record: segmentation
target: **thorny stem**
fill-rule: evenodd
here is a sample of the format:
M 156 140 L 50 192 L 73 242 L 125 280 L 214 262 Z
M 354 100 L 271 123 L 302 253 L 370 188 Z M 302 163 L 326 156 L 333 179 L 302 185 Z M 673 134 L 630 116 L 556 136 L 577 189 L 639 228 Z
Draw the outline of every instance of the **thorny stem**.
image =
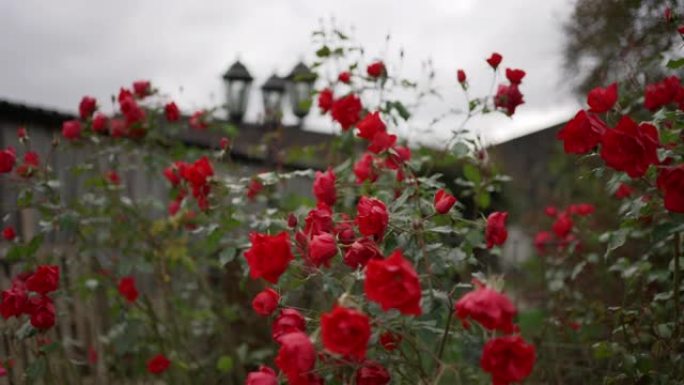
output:
M 453 301 L 449 300 L 449 304 L 448 313 L 446 324 L 444 331 L 439 348 L 438 353 L 438 359 L 440 360 L 442 359 L 446 343 L 447 342 L 453 317 L 452 302 Z

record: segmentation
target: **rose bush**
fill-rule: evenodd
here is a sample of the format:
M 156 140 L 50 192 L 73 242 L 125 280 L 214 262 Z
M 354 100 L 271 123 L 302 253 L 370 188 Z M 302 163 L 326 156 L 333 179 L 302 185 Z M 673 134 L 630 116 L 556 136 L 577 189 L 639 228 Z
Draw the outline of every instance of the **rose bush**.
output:
M 79 118 L 65 122 L 49 153 L 31 155 L 30 129 L 18 137 L 20 146 L 0 151 L 1 176 L 17 186 L 17 207 L 37 209 L 41 217 L 38 236 L 26 238 L 3 232 L 10 245 L 5 256 L 17 276 L 2 288 L 3 331 L 17 344 L 29 342 L 32 359 L 26 363 L 26 379 L 80 383 L 88 373 L 116 381 L 163 379 L 166 383 L 329 384 L 379 384 L 516 383 L 530 376 L 536 359 L 536 348 L 520 334 L 516 321 L 517 307 L 486 259 L 507 241 L 507 212 L 492 210 L 492 199 L 504 179 L 491 169 L 479 138 L 458 133 L 441 155 L 463 171 L 456 183 L 431 172 L 430 150 L 411 148 L 393 131 L 412 117 L 398 91 L 417 88 L 415 82 L 397 76 L 384 60 L 369 60 L 341 31 L 316 31 L 318 61 L 313 66 L 322 74 L 338 68 L 330 78 L 318 77 L 317 106 L 341 132 L 321 169 L 286 172 L 279 168 L 240 178 L 231 172 L 230 146 L 241 139 L 208 108 L 183 115 L 177 105 L 144 80 L 118 92 L 115 110 L 108 114 L 94 98 L 85 96 L 79 106 Z M 495 95 L 467 99 L 463 124 L 475 115 L 498 112 L 511 116 L 523 102 L 523 70 L 506 68 L 507 84 L 500 84 Z M 70 304 L 85 301 L 102 312 L 86 355 L 74 348 L 61 331 L 70 328 Z M 86 157 L 72 168 L 83 189 L 78 200 L 67 200 L 60 193 L 60 180 L 47 160 L 53 152 L 86 151 Z M 134 169 L 164 183 L 169 201 L 131 197 L 121 175 Z M 178 137 L 189 130 L 219 134 L 211 150 L 178 145 Z M 306 177 L 313 197 L 291 206 L 284 197 L 283 186 Z M 654 141 L 652 135 L 630 125 L 624 134 L 638 145 Z M 66 255 L 46 240 L 55 233 L 63 236 L 73 253 Z M 496 80 L 504 58 L 495 53 L 487 61 Z M 654 162 L 650 146 L 638 166 L 640 171 Z M 676 191 L 676 170 L 661 183 Z M 458 71 L 455 80 L 466 91 L 465 71 Z M 68 279 L 60 274 L 59 262 L 67 264 Z M 21 357 L 1 357 L 3 364 Z
M 572 167 L 584 170 L 581 177 L 586 185 L 598 180 L 600 188 L 591 190 L 580 199 L 596 203 L 551 202 L 555 204 L 570 203 L 565 208 L 547 207 L 542 226 L 533 238 L 538 257 L 528 262 L 526 268 L 538 272 L 540 279 L 522 286 L 539 293 L 531 300 L 539 303 L 539 321 L 528 321 L 537 330 L 529 336 L 537 343 L 539 361 L 534 375 L 548 382 L 623 384 L 649 383 L 654 384 L 680 383 L 684 377 L 684 321 L 682 317 L 682 233 L 684 229 L 682 198 L 682 171 L 684 163 L 683 107 L 681 103 L 684 86 L 675 74 L 660 79 L 638 78 L 643 68 L 623 79 L 588 91 L 585 107 L 557 133 L 566 154 L 572 154 Z M 655 61 L 659 71 L 679 71 L 684 63 L 677 52 L 668 52 L 666 62 Z M 679 34 L 667 16 L 663 21 L 663 32 Z M 556 196 L 569 196 L 558 192 Z

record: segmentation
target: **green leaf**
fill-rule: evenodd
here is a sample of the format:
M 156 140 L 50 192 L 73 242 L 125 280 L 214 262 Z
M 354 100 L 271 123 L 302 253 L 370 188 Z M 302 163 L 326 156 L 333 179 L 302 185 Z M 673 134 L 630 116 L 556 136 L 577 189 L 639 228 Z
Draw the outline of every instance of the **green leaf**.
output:
M 228 373 L 233 369 L 234 363 L 232 357 L 224 355 L 224 356 L 219 357 L 216 366 L 219 371 L 223 373 Z
M 26 374 L 29 380 L 33 381 L 43 377 L 46 371 L 46 361 L 44 356 L 39 356 L 36 360 L 31 363 L 26 370 Z
M 575 280 L 578 275 L 582 272 L 587 263 L 586 261 L 582 261 L 575 266 L 571 274 L 571 279 L 574 280 Z
M 461 158 L 469 154 L 470 150 L 466 143 L 461 142 L 457 142 L 452 148 L 452 152 L 457 158 Z
M 42 345 L 39 350 L 42 352 L 47 353 L 57 350 L 60 344 L 59 342 L 54 342 L 44 345 Z
M 17 244 L 10 248 L 5 257 L 6 261 L 10 262 L 14 262 L 25 259 L 33 257 L 42 244 L 43 242 L 43 236 L 42 234 L 35 237 L 27 244 Z
M 526 311 L 522 312 L 518 315 L 518 321 L 521 331 L 526 334 L 531 334 L 540 333 L 541 330 L 543 330 L 544 322 L 547 317 L 541 309 L 531 309 Z
M 603 258 L 607 258 L 610 255 L 612 251 L 622 246 L 626 241 L 629 230 L 627 229 L 620 229 L 613 232 L 608 233 L 608 237 L 607 241 L 608 243 L 606 251 Z
M 604 341 L 599 342 L 592 345 L 594 358 L 599 359 L 605 359 L 611 357 L 613 354 L 613 347 L 608 343 Z
M 428 229 L 428 231 L 439 233 L 448 234 L 453 232 L 453 228 L 450 226 L 439 226 Z
M 401 117 L 401 118 L 405 120 L 405 121 L 409 119 L 411 115 L 410 113 L 402 103 L 398 101 L 396 101 L 392 103 L 393 107 Z
M 236 255 L 236 249 L 231 247 L 222 251 L 219 255 L 219 262 L 221 266 L 224 266 L 234 260 Z
M 348 40 L 348 39 L 347 35 L 338 30 L 334 30 L 334 32 L 338 37 L 339 39 L 344 40 Z
M 681 58 L 677 59 L 672 59 L 668 61 L 667 66 L 668 68 L 673 69 L 677 69 L 683 66 L 684 66 L 684 58 Z
M 330 56 L 331 52 L 330 48 L 328 46 L 324 46 L 322 47 L 316 51 L 316 55 L 319 57 L 326 57 Z
M 466 179 L 472 182 L 477 185 L 479 185 L 481 181 L 481 176 L 479 170 L 473 165 L 469 163 L 468 163 L 464 165 L 463 170 L 464 175 Z
M 482 191 L 477 194 L 476 200 L 477 199 L 478 206 L 482 209 L 486 209 L 490 206 L 491 202 L 491 195 L 486 191 Z

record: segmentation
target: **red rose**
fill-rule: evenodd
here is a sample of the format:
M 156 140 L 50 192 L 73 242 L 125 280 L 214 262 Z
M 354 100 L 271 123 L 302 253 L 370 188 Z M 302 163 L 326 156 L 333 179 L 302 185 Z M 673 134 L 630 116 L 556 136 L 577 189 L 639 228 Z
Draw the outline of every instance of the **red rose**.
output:
M 334 232 L 337 237 L 338 241 L 344 245 L 349 245 L 353 243 L 356 238 L 356 234 L 354 229 L 354 225 L 353 221 L 349 219 L 348 215 L 342 212 L 341 218 L 335 226 L 334 228 Z
M 588 92 L 587 98 L 587 102 L 590 108 L 590 111 L 594 113 L 603 113 L 611 110 L 617 101 L 618 97 L 618 92 L 617 83 L 613 83 L 605 88 L 597 87 Z
M 180 177 L 181 172 L 180 170 L 188 166 L 185 162 L 179 161 L 175 161 L 172 165 L 168 167 L 163 170 L 164 177 L 174 186 L 180 185 L 181 180 L 181 175 Z
M 130 276 L 125 276 L 127 277 L 123 277 L 119 280 L 118 287 L 118 292 L 129 302 L 135 302 L 139 296 L 139 293 L 136 286 L 136 282 L 134 277 Z
M 189 126 L 193 129 L 202 131 L 207 129 L 210 126 L 206 119 L 206 114 L 204 110 L 200 110 L 193 113 L 189 120 Z
M 637 126 L 635 122 L 627 116 L 623 116 L 614 129 L 608 130 L 603 134 L 602 141 L 602 147 L 600 153 L 601 158 L 605 161 L 606 165 L 619 171 L 623 171 L 633 178 L 638 178 L 644 175 L 651 164 L 658 164 L 657 149 L 659 145 L 659 141 L 657 129 L 652 125 L 647 123 L 643 123 Z
M 331 112 L 332 118 L 342 126 L 343 131 L 347 130 L 358 122 L 360 113 L 362 109 L 361 101 L 355 94 L 350 94 L 346 96 L 336 100 L 332 103 Z
M 262 316 L 268 316 L 276 310 L 280 299 L 280 295 L 274 290 L 270 288 L 266 288 L 255 296 L 252 302 L 252 307 L 254 311 L 258 314 Z
M 225 150 L 229 147 L 230 143 L 230 140 L 226 137 L 222 137 L 219 142 L 219 148 L 220 146 L 221 150 Z
M 166 116 L 167 121 L 172 122 L 178 121 L 180 118 L 180 111 L 175 102 L 171 102 L 167 104 L 166 104 L 164 108 L 165 118 Z
M 557 139 L 564 141 L 564 151 L 567 153 L 584 154 L 590 151 L 600 143 L 602 136 L 607 129 L 606 124 L 598 117 L 583 110 L 580 110 L 573 119 L 568 122 L 557 134 Z
M 107 119 L 106 115 L 100 113 L 96 113 L 94 117 L 92 123 L 92 127 L 93 131 L 98 133 L 102 133 L 106 132 L 108 119 Z
M 329 233 L 333 232 L 334 226 L 331 209 L 325 203 L 319 203 L 316 208 L 310 211 L 305 219 L 304 233 L 309 237 L 323 233 Z
M 254 232 L 250 233 L 251 248 L 244 253 L 250 269 L 250 277 L 254 279 L 261 277 L 270 282 L 276 284 L 280 276 L 284 273 L 293 257 L 290 247 L 290 237 L 288 233 L 284 231 L 276 235 L 261 234 Z
M 4 150 L 0 150 L 0 173 L 7 173 L 11 172 L 14 166 L 16 161 L 16 157 L 15 152 L 13 148 L 10 147 Z
M 579 203 L 581 204 L 576 204 L 570 205 L 569 209 L 569 213 L 581 216 L 587 216 L 593 214 L 595 211 L 595 206 L 591 204 L 587 203 Z
M 202 186 L 209 183 L 209 178 L 214 175 L 213 167 L 209 159 L 205 155 L 191 164 L 177 163 L 179 166 L 178 168 L 182 177 L 194 187 Z
M 508 233 L 506 229 L 506 221 L 508 216 L 508 212 L 493 212 L 488 217 L 485 232 L 485 237 L 488 249 L 490 249 L 496 245 L 500 245 L 504 244 L 508 236 Z
M 536 359 L 536 355 L 534 346 L 526 343 L 521 337 L 517 335 L 495 338 L 488 341 L 484 347 L 480 362 L 481 368 L 486 372 L 491 373 L 493 384 L 498 385 L 507 385 L 511 383 L 520 382 L 530 374 L 532 370 Z
M 380 335 L 379 340 L 380 343 L 386 351 L 393 351 L 398 348 L 401 341 L 403 339 L 401 335 L 394 333 L 390 331 L 386 331 Z
M 553 234 L 547 231 L 539 231 L 535 236 L 534 241 L 534 245 L 539 255 L 545 255 L 548 251 L 548 247 L 553 241 Z
M 38 329 L 45 330 L 51 328 L 55 323 L 55 308 L 52 299 L 44 295 L 39 296 L 34 296 L 30 298 L 27 304 L 27 309 L 30 316 L 30 322 L 32 326 Z
M 518 69 L 514 69 L 506 68 L 505 74 L 510 83 L 515 85 L 519 85 L 526 74 L 524 70 Z
M 336 255 L 338 251 L 334 235 L 323 232 L 317 235 L 314 235 L 309 243 L 309 260 L 314 266 L 319 267 L 321 266 L 330 267 L 330 260 Z
M 518 106 L 524 104 L 523 95 L 519 90 L 518 85 L 514 84 L 508 85 L 499 85 L 497 92 L 494 98 L 494 103 L 496 108 L 503 109 L 505 110 L 508 116 L 512 116 L 515 112 Z
M 3 229 L 2 234 L 3 238 L 8 241 L 11 241 L 15 239 L 16 238 L 16 234 L 15 229 L 11 226 L 7 226 Z
M 121 179 L 119 174 L 114 170 L 109 170 L 111 171 L 106 172 L 105 176 L 107 181 L 111 184 L 114 185 L 118 185 L 121 183 Z
M 308 336 L 301 332 L 294 332 L 285 335 L 280 338 L 281 347 L 275 360 L 276 364 L 287 377 L 289 384 L 296 385 L 304 385 L 308 383 L 308 373 L 313 370 L 316 358 L 316 354 L 315 349 Z
M 367 75 L 373 78 L 378 78 L 382 76 L 386 76 L 386 68 L 383 62 L 381 61 L 377 61 L 367 66 Z
M 356 126 L 359 130 L 358 137 L 363 138 L 369 140 L 373 139 L 377 133 L 384 132 L 386 131 L 386 126 L 382 120 L 380 116 L 380 112 L 377 111 L 366 115 Z
M 553 223 L 552 228 L 553 232 L 560 238 L 565 238 L 571 231 L 574 225 L 573 221 L 568 214 L 562 212 L 557 218 L 555 222 Z
M 87 360 L 90 365 L 94 365 L 97 364 L 98 360 L 99 359 L 97 350 L 92 346 L 92 345 L 88 347 L 87 354 Z
M 357 206 L 357 213 L 356 222 L 359 228 L 360 233 L 366 236 L 373 236 L 377 239 L 382 239 L 388 224 L 389 217 L 385 204 L 377 198 L 369 198 L 362 195 Z
M 333 206 L 336 201 L 336 192 L 335 185 L 336 177 L 334 171 L 330 168 L 325 172 L 316 171 L 313 186 L 313 192 L 317 200 L 324 203 L 329 206 Z
M 662 168 L 659 173 L 657 180 L 658 189 L 664 193 L 664 207 L 671 212 L 684 213 L 684 164 L 680 164 L 679 166 Z
M 28 138 L 28 134 L 26 128 L 24 127 L 19 127 L 17 130 L 17 136 L 20 141 Z
M 4 290 L 1 294 L 0 313 L 4 319 L 8 319 L 13 316 L 19 317 L 21 315 L 25 312 L 28 299 L 26 289 L 21 285 L 14 285 L 9 289 Z
M 159 374 L 165 372 L 170 366 L 171 362 L 165 355 L 160 353 L 154 356 L 147 361 L 147 371 L 152 374 Z
M 678 26 L 677 30 L 680 35 L 684 35 L 684 25 L 679 25 L 681 26 Z
M 250 182 L 247 188 L 247 194 L 246 192 L 247 198 L 251 201 L 253 201 L 256 197 L 263 189 L 264 186 L 258 178 L 253 178 Z
M 361 184 L 368 179 L 371 183 L 376 181 L 378 177 L 374 169 L 374 161 L 372 153 L 364 153 L 359 160 L 355 163 L 353 167 L 353 171 L 356 177 L 356 183 Z
M 267 366 L 261 365 L 258 371 L 248 373 L 246 380 L 245 385 L 278 385 L 278 381 L 277 376 L 274 370 Z
M 136 96 L 141 99 L 151 94 L 151 89 L 150 82 L 141 80 L 133 83 L 133 89 Z
M 369 238 L 360 238 L 352 243 L 346 251 L 343 258 L 344 263 L 353 269 L 357 269 L 366 265 L 370 259 L 383 259 L 383 255 L 373 240 Z
M 351 74 L 347 71 L 343 71 L 345 72 L 341 72 L 338 76 L 338 81 L 343 82 L 341 83 L 349 84 L 350 82 Z
M 356 373 L 355 384 L 358 385 L 385 385 L 389 384 L 391 377 L 388 371 L 380 364 L 376 362 L 368 360 L 369 361 L 364 362 L 363 366 L 358 369 Z
M 480 323 L 485 328 L 492 331 L 497 330 L 507 333 L 512 333 L 515 329 L 513 322 L 513 318 L 516 314 L 516 309 L 508 297 L 492 289 L 482 286 L 464 295 L 455 305 L 454 309 L 458 317 L 466 328 L 469 327 L 468 318 Z
M 287 220 L 287 224 L 289 228 L 294 228 L 297 226 L 298 222 L 298 220 L 296 216 L 292 213 L 291 212 L 288 216 Z
M 502 56 L 498 53 L 494 52 L 496 53 L 492 53 L 490 57 L 486 60 L 489 65 L 494 69 L 496 70 L 498 67 L 502 60 Z
M 75 120 L 70 120 L 72 121 L 67 121 L 62 124 L 62 133 L 63 137 L 69 140 L 75 140 L 80 138 L 81 134 L 81 125 L 79 121 Z
M 272 325 L 272 338 L 278 343 L 281 337 L 287 334 L 295 332 L 304 332 L 305 330 L 306 322 L 303 316 L 297 310 L 289 308 L 282 309 L 274 321 Z
M 623 183 L 620 183 L 620 184 L 615 192 L 615 197 L 618 199 L 622 199 L 626 198 L 630 196 L 634 190 L 632 187 L 627 184 Z
M 450 194 L 443 189 L 439 189 L 436 193 L 434 197 L 434 205 L 435 211 L 439 214 L 444 214 L 448 212 L 456 202 L 458 200 L 454 196 Z
M 326 89 L 321 90 L 318 97 L 318 106 L 323 114 L 327 113 L 331 109 L 333 105 L 334 100 L 334 96 L 332 90 L 328 88 L 324 88 Z
M 397 145 L 392 148 L 394 152 L 390 152 L 388 158 L 386 159 L 385 166 L 391 169 L 397 170 L 405 163 L 411 159 L 411 152 L 410 148 L 403 146 Z
M 120 119 L 111 119 L 110 121 L 109 130 L 110 134 L 113 138 L 117 138 L 124 137 L 128 135 L 128 129 L 124 120 Z
M 129 98 L 133 98 L 133 93 L 129 90 L 125 88 L 120 88 L 120 91 L 117 97 L 117 100 L 120 104 L 124 99 Z
M 396 250 L 386 260 L 371 259 L 366 266 L 366 276 L 364 284 L 364 290 L 368 299 L 380 304 L 383 310 L 398 309 L 403 315 L 421 315 L 422 311 L 420 306 L 421 294 L 421 288 L 417 273 L 409 261 L 404 258 L 400 250 Z
M 130 126 L 141 123 L 144 121 L 146 115 L 144 110 L 140 107 L 133 97 L 127 97 L 119 101 L 121 111 L 125 118 L 126 124 Z
M 26 281 L 26 286 L 28 290 L 44 295 L 57 290 L 59 285 L 60 273 L 59 266 L 55 265 L 40 265 L 37 269 Z
M 545 215 L 550 216 L 548 217 L 554 218 L 557 216 L 558 212 L 557 208 L 553 206 L 547 206 L 545 209 Z
M 368 148 L 369 151 L 378 154 L 388 150 L 396 144 L 397 136 L 390 134 L 384 131 L 382 131 L 375 134 Z
M 24 160 L 22 164 L 18 167 L 16 169 L 17 174 L 22 177 L 26 178 L 31 177 L 38 168 L 40 163 L 39 156 L 35 151 L 29 151 L 24 154 Z
M 657 83 L 650 84 L 645 87 L 644 96 L 644 106 L 651 111 L 655 111 L 662 107 L 674 102 L 678 102 L 681 108 L 682 89 L 680 79 L 676 76 L 670 76 Z
M 370 338 L 371 331 L 369 318 L 361 312 L 356 310 L 343 307 L 336 305 L 331 312 L 322 314 L 321 319 L 321 331 L 323 346 L 330 352 L 361 360 L 365 359 L 368 342 Z
M 457 78 L 458 82 L 462 84 L 466 82 L 466 74 L 462 69 L 458 69 L 460 70 L 457 70 Z
M 79 110 L 80 118 L 84 120 L 91 117 L 94 112 L 97 108 L 97 102 L 95 98 L 88 96 L 84 96 L 80 102 L 79 106 Z
M 181 201 L 177 200 L 173 200 L 175 201 L 170 202 L 167 210 L 170 216 L 173 216 L 177 214 L 181 207 Z

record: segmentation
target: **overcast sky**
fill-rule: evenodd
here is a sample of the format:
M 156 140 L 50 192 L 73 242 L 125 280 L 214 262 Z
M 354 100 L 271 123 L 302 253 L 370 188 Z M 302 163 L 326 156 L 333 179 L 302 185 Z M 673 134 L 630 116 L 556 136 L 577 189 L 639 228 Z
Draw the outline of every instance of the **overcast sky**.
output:
M 464 67 L 473 86 L 488 88 L 491 76 L 484 60 L 494 50 L 504 55 L 504 65 L 528 71 L 522 87 L 526 102 L 512 120 L 504 117 L 480 119 L 469 124 L 493 143 L 555 124 L 569 117 L 577 110 L 579 102 L 570 92 L 561 65 L 563 43 L 562 24 L 570 12 L 573 0 L 422 0 L 418 1 L 324 0 L 258 0 L 240 1 L 218 0 L 193 1 L 181 0 L 150 1 L 130 0 L 107 1 L 83 0 L 0 0 L 0 98 L 73 112 L 83 94 L 94 95 L 109 109 L 109 96 L 136 79 L 148 79 L 175 99 L 184 111 L 215 105 L 223 101 L 221 75 L 238 55 L 256 78 L 255 85 L 260 85 L 274 70 L 285 76 L 299 59 L 313 60 L 312 31 L 331 16 L 365 46 L 368 57 L 385 57 L 391 70 L 400 47 L 407 54 L 402 71 L 403 75 L 419 77 L 422 60 L 431 58 L 437 71 L 436 84 L 445 99 L 431 101 L 427 110 L 433 112 L 461 106 L 463 101 L 455 80 L 455 69 Z M 314 115 L 307 118 L 307 128 L 315 130 L 331 130 L 330 121 Z M 450 121 L 422 140 L 433 142 L 448 136 Z M 247 119 L 255 119 L 259 113 L 260 95 L 254 90 Z M 430 119 L 425 112 L 416 116 L 415 126 Z M 388 33 L 393 37 L 387 50 L 384 38 Z

